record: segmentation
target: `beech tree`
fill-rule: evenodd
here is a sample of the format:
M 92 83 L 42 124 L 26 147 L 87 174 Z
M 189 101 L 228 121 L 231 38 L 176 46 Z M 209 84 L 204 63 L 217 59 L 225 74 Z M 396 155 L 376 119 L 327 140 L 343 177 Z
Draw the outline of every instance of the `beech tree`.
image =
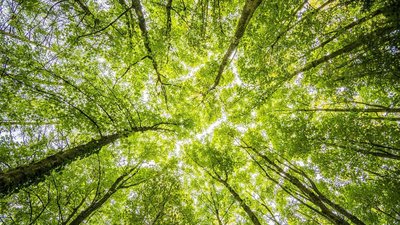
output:
M 400 91 L 400 17 L 398 0 L 331 0 L 279 1 L 245 0 L 241 1 L 203 0 L 101 0 L 36 0 L 32 1 L 4 0 L 0 3 L 0 218 L 2 224 L 317 224 L 400 224 Z

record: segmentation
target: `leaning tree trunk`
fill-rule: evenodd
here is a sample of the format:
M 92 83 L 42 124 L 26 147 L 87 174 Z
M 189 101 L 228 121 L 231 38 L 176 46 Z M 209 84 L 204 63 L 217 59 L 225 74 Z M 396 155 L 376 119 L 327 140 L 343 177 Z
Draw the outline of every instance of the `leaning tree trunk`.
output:
M 220 182 L 227 188 L 234 198 L 240 205 L 249 217 L 254 225 L 261 225 L 261 224 L 257 217 L 251 209 L 240 196 L 229 184 L 227 181 L 223 180 L 217 180 Z
M 212 91 L 213 90 L 219 85 L 222 75 L 222 74 L 230 59 L 230 58 L 237 47 L 238 46 L 241 39 L 244 35 L 246 28 L 250 21 L 254 13 L 260 4 L 261 4 L 262 0 L 247 0 L 242 11 L 239 21 L 236 28 L 234 36 L 225 54 L 219 67 L 218 73 L 215 79 L 214 84 L 210 87 L 208 91 Z
M 228 190 L 237 203 L 239 203 L 241 207 L 245 212 L 248 216 L 254 225 L 261 225 L 260 221 L 259 220 L 253 211 L 246 203 L 243 199 L 232 187 L 228 182 L 228 179 L 227 174 L 225 179 L 221 178 L 221 177 L 218 173 L 214 171 L 215 173 L 215 175 L 214 175 L 209 171 L 203 167 L 195 161 L 195 163 L 202 167 L 208 175 L 218 182 L 224 185 Z
M 285 174 L 281 174 L 281 168 L 269 167 L 273 165 L 267 167 L 276 173 L 283 178 L 287 180 L 291 183 L 298 187 L 300 191 L 304 194 L 304 198 L 311 202 L 321 210 L 322 211 L 318 211 L 317 209 L 312 208 L 314 210 L 319 214 L 324 217 L 331 222 L 336 225 L 350 225 L 350 224 L 338 215 L 336 214 L 325 205 L 322 201 L 314 192 L 310 190 L 300 183 L 297 179 L 293 179 L 289 177 L 288 178 Z M 255 158 L 251 156 L 253 160 L 257 165 L 265 174 L 269 179 L 277 184 L 282 187 L 285 191 L 291 195 L 296 198 L 294 194 L 290 193 L 289 190 L 285 190 L 278 180 L 276 180 L 269 176 L 268 173 L 260 163 Z M 301 203 L 305 204 L 304 202 L 300 201 Z M 269 161 L 268 160 L 268 165 L 269 165 Z M 308 207 L 311 208 L 310 206 Z
M 282 168 L 265 155 L 259 152 L 252 148 L 252 150 L 274 168 L 276 173 L 294 185 L 303 193 L 308 197 L 310 201 L 320 208 L 322 213 L 329 219 L 334 223 L 338 225 L 349 224 L 348 222 L 343 219 L 340 215 L 338 215 L 328 208 L 324 203 L 326 203 L 343 216 L 350 220 L 353 223 L 357 225 L 365 225 L 365 223 L 339 205 L 334 203 L 319 191 L 317 187 L 311 179 L 306 176 L 304 172 L 300 173 L 310 182 L 312 187 L 310 189 L 302 182 L 296 177 L 287 172 Z
M 149 130 L 158 130 L 157 126 L 161 124 L 157 124 L 149 127 L 138 127 L 128 131 L 121 132 L 106 136 L 104 136 L 97 140 L 93 140 L 85 144 L 74 147 L 47 157 L 37 162 L 13 168 L 5 172 L 0 172 L 0 196 L 4 196 L 16 192 L 23 187 L 32 185 L 44 180 L 45 176 L 50 174 L 52 170 L 58 169 L 80 158 L 85 158 L 99 151 L 102 147 L 111 143 L 120 138 L 128 136 L 136 132 L 141 132 Z
M 101 207 L 103 206 L 103 204 L 118 190 L 114 187 L 112 187 L 100 200 L 94 203 L 80 213 L 69 225 L 76 225 L 80 224 L 97 210 Z
M 102 198 L 97 201 L 95 201 L 80 213 L 78 215 L 74 220 L 69 223 L 69 225 L 76 225 L 80 224 L 89 217 L 106 203 L 109 198 L 119 190 L 128 187 L 139 185 L 141 182 L 134 184 L 135 185 L 123 186 L 123 185 L 138 172 L 137 167 L 130 169 L 129 172 L 125 173 L 116 179 L 115 181 L 107 192 L 106 192 Z M 131 175 L 133 171 L 135 171 L 136 169 L 136 172 L 132 175 Z M 66 224 L 69 222 L 67 221 L 62 224 Z
M 350 52 L 360 47 L 366 45 L 367 41 L 375 38 L 380 37 L 380 41 L 389 39 L 383 35 L 389 34 L 397 29 L 394 25 L 390 25 L 387 27 L 381 28 L 360 37 L 355 41 L 346 45 L 343 47 L 331 53 L 320 58 L 314 60 L 308 63 L 303 67 L 295 71 L 289 75 L 288 79 L 292 78 L 300 73 L 305 72 L 331 60 L 337 57 Z
M 289 111 L 308 112 L 346 112 L 365 113 L 398 113 L 400 112 L 400 108 L 366 108 L 368 109 L 362 108 L 312 108 L 310 109 L 303 109 L 287 110 Z

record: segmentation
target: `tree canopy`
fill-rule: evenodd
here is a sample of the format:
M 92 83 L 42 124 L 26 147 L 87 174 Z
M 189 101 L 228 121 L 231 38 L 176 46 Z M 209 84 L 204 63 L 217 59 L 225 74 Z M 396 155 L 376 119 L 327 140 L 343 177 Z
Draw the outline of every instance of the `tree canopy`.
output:
M 256 0 L 96 0 L 1 0 L 0 6 L 0 220 L 2 224 L 247 224 L 400 224 L 400 12 L 400 2 L 396 0 L 272 0 L 268 1 Z

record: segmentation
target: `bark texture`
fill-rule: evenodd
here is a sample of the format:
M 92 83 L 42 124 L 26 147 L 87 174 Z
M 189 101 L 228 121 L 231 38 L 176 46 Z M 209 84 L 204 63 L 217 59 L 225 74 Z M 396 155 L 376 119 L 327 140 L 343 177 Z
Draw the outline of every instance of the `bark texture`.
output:
M 85 158 L 99 151 L 102 147 L 111 143 L 120 138 L 129 136 L 131 134 L 137 132 L 143 132 L 149 130 L 157 130 L 157 126 L 152 126 L 148 127 L 140 127 L 127 131 L 121 132 L 106 136 L 104 136 L 97 140 L 93 140 L 85 144 L 74 147 L 47 157 L 39 161 L 30 164 L 17 167 L 0 173 L 0 196 L 4 196 L 18 191 L 20 188 L 34 184 L 44 180 L 45 176 L 50 174 L 52 170 L 58 169 L 80 158 Z

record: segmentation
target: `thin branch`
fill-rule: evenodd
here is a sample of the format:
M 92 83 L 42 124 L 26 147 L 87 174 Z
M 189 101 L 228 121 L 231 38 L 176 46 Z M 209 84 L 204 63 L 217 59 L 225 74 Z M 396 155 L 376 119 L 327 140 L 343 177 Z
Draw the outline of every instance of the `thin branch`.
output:
M 143 60 L 147 58 L 151 58 L 149 57 L 151 56 L 147 55 L 143 57 L 137 61 L 129 65 L 121 76 L 117 78 L 114 84 L 113 85 L 113 89 L 114 87 L 128 72 L 131 68 Z
M 128 8 L 121 14 L 111 22 L 109 24 L 102 28 L 93 32 L 81 35 L 76 38 L 78 39 L 92 35 L 99 33 L 105 30 L 111 26 L 115 23 L 124 15 L 130 10 L 131 10 L 133 6 L 132 6 Z

